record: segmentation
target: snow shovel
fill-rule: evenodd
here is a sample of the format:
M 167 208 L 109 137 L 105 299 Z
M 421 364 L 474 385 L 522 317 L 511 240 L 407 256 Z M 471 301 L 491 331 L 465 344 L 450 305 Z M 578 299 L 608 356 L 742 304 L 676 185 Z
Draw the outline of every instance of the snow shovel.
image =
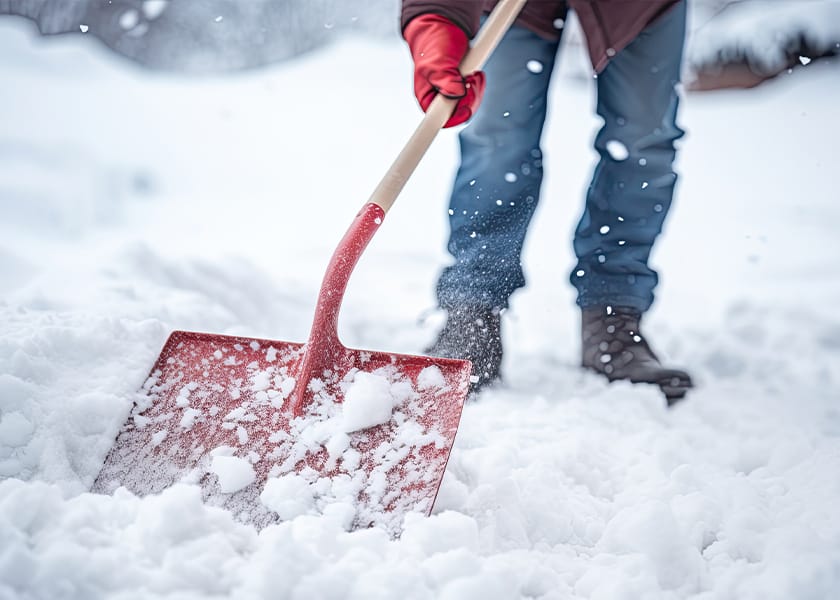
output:
M 471 365 L 468 361 L 397 354 L 345 348 L 337 337 L 337 322 L 341 302 L 354 266 L 457 102 L 439 95 L 406 145 L 338 245 L 324 276 L 309 337 L 306 344 L 182 331 L 173 332 L 165 344 L 91 490 L 108 494 L 122 485 L 139 496 L 157 493 L 178 482 L 200 484 L 205 503 L 231 510 L 238 520 L 260 527 L 303 514 L 335 510 L 349 528 L 379 526 L 398 536 L 403 518 L 408 511 L 430 514 L 446 467 L 469 388 Z M 465 74 L 480 69 L 526 0 L 503 0 L 489 17 L 460 68 Z

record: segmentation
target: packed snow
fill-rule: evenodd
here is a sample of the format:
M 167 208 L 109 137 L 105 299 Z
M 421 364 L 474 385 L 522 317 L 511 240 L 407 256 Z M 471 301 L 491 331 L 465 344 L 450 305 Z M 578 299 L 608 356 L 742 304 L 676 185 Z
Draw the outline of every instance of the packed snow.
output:
M 219 483 L 221 493 L 227 494 L 239 491 L 255 481 L 256 475 L 250 462 L 243 458 L 234 456 L 216 455 L 211 459 L 210 471 L 216 475 Z
M 820 60 L 751 91 L 689 96 L 683 100 L 679 195 L 654 261 L 662 276 L 657 303 L 646 321 L 647 336 L 666 359 L 691 368 L 699 387 L 670 411 L 656 389 L 606 382 L 578 369 L 578 319 L 566 277 L 573 263 L 570 240 L 595 158 L 592 82 L 558 77 L 544 143 L 547 172 L 543 198 L 524 256 L 529 283 L 504 317 L 506 384 L 467 404 L 432 517 L 409 513 L 396 540 L 381 526 L 352 531 L 355 507 L 341 498 L 319 510 L 308 479 L 288 473 L 269 479 L 258 502 L 286 520 L 259 530 L 203 500 L 200 485 L 181 482 L 142 499 L 121 487 L 109 495 L 88 492 L 171 330 L 179 329 L 305 341 L 323 270 L 340 237 L 418 121 L 408 54 L 398 41 L 345 40 L 296 62 L 224 78 L 188 79 L 136 71 L 83 35 L 40 40 L 26 21 L 2 20 L 0 24 L 0 209 L 0 598 L 431 598 L 454 599 L 565 598 L 830 599 L 840 588 L 840 306 L 840 205 L 836 185 L 840 64 Z M 372 242 L 350 281 L 338 329 L 347 346 L 416 354 L 432 339 L 442 320 L 432 296 L 435 276 L 445 260 L 446 198 L 458 155 L 454 131 L 443 132 Z M 248 480 L 247 465 L 219 451 L 214 467 L 232 489 Z M 347 454 L 347 422 L 321 438 L 335 456 Z M 281 382 L 267 376 L 248 384 L 282 397 Z M 364 405 L 354 427 L 382 418 Z M 377 384 L 370 380 L 357 396 L 363 406 Z M 422 379 L 433 390 L 441 380 L 430 371 Z M 244 414 L 227 415 L 235 434 Z
M 384 375 L 361 372 L 357 374 L 353 381 L 346 391 L 344 400 L 341 406 L 342 418 L 342 427 L 345 432 L 350 432 L 364 429 L 385 423 L 390 420 L 395 402 L 391 383 Z

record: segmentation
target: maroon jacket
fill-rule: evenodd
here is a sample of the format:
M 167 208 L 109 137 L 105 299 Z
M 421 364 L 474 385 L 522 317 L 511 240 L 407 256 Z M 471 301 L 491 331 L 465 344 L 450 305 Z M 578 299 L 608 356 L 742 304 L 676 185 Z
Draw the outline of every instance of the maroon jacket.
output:
M 567 0 L 527 0 L 518 19 L 517 23 L 548 39 L 556 39 L 559 35 L 555 20 L 564 16 L 567 6 L 575 11 L 585 34 L 593 67 L 599 72 L 605 67 L 611 57 L 630 43 L 652 21 L 681 0 Z M 477 33 L 480 16 L 493 8 L 498 0 L 402 0 L 402 28 L 414 17 L 426 13 L 439 14 L 448 18 L 464 29 L 471 38 Z

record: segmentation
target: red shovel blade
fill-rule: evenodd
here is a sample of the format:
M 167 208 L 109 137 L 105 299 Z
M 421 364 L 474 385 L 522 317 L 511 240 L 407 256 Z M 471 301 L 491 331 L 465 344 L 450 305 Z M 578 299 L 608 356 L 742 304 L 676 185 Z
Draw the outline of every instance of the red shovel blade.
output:
M 178 482 L 199 483 L 207 504 L 227 508 L 240 520 L 259 527 L 306 512 L 317 513 L 330 503 L 343 503 L 354 508 L 353 528 L 381 526 L 396 536 L 406 512 L 430 513 L 452 448 L 469 382 L 470 362 L 341 348 L 330 369 L 304 386 L 295 386 L 305 346 L 295 343 L 177 331 L 171 335 L 137 399 L 133 412 L 118 437 L 92 490 L 108 494 L 121 485 L 139 495 L 155 494 Z
M 122 485 L 138 495 L 157 493 L 177 482 L 200 483 L 206 503 L 230 509 L 240 520 L 260 527 L 305 513 L 316 513 L 330 504 L 343 503 L 352 513 L 351 527 L 381 526 L 396 536 L 406 512 L 430 513 L 442 479 L 469 388 L 471 365 L 466 361 L 347 349 L 338 339 L 336 320 L 351 271 L 385 215 L 381 206 L 369 202 L 358 214 L 333 255 L 323 281 L 308 342 L 303 344 L 178 331 L 171 334 L 139 396 L 91 491 L 108 493 Z

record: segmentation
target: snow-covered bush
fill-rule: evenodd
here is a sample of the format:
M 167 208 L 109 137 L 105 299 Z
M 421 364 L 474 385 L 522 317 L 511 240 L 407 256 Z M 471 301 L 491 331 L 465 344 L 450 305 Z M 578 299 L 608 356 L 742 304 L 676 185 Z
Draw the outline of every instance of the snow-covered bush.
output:
M 837 54 L 840 50 L 840 0 L 754 0 L 730 3 L 710 0 L 695 8 L 694 30 L 687 48 L 686 64 L 689 71 L 695 77 L 695 88 L 728 87 L 733 86 L 748 87 L 759 83 L 799 64 L 805 64 L 816 58 Z

